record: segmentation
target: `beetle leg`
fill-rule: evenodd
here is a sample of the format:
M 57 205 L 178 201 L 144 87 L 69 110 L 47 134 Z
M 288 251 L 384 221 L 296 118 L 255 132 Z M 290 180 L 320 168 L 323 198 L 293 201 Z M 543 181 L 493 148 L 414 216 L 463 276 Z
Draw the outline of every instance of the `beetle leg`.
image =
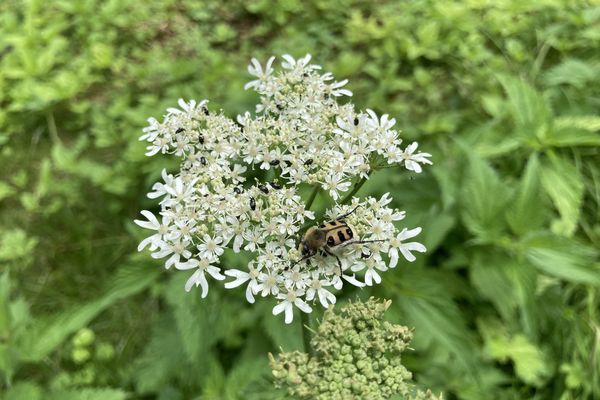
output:
M 334 257 L 336 260 L 339 270 L 339 276 L 343 275 L 342 274 L 342 265 L 341 261 L 338 256 L 327 249 L 323 247 L 323 251 L 327 254 Z

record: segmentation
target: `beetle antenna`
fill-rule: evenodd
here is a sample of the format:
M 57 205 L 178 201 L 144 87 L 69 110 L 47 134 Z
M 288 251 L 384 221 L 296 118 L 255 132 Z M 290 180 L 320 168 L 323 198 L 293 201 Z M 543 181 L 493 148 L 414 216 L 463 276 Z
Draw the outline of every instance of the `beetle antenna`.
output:
M 388 242 L 388 240 L 384 239 L 379 239 L 377 240 L 359 240 L 347 242 L 340 245 L 337 247 L 345 247 L 349 245 L 355 244 L 359 244 L 376 243 Z
M 359 204 L 350 211 L 342 215 L 335 218 L 335 220 L 340 220 L 345 218 L 355 212 L 360 206 L 360 204 Z

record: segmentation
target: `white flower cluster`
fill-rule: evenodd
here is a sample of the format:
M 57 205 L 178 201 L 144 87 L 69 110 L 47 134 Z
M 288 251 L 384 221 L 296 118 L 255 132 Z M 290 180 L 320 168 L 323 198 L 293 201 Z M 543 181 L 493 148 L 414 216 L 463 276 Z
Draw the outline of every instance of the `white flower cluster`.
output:
M 161 199 L 159 218 L 145 209 L 141 214 L 147 219 L 134 221 L 140 226 L 156 232 L 139 244 L 138 251 L 148 246 L 153 258 L 166 259 L 165 267 L 194 271 L 186 285 L 186 290 L 200 285 L 203 298 L 208 294 L 208 277 L 216 280 L 233 279 L 225 283 L 226 289 L 246 285 L 246 299 L 253 304 L 258 294 L 275 296 L 280 301 L 273 309 L 274 314 L 285 312 L 286 324 L 293 320 L 293 304 L 305 312 L 312 312 L 309 303 L 319 302 L 324 308 L 336 301 L 333 289 L 340 290 L 345 282 L 358 286 L 370 285 L 382 281 L 379 273 L 395 266 L 401 253 L 409 262 L 415 260 L 410 251 L 424 252 L 425 248 L 421 243 L 405 241 L 419 234 L 420 228 L 398 231 L 393 223 L 404 218 L 404 213 L 388 207 L 391 199 L 387 194 L 380 199 L 368 198 L 362 201 L 352 195 L 340 201 L 344 192 L 379 167 L 396 164 L 418 173 L 422 164 L 431 164 L 428 153 L 418 153 L 416 142 L 403 149 L 392 119 L 385 115 L 378 117 L 372 110 L 357 112 L 351 104 L 338 105 L 336 98 L 353 94 L 344 87 L 347 81 L 336 82 L 330 73 L 319 74 L 320 66 L 310 64 L 310 54 L 298 60 L 284 54 L 281 73 L 275 74 L 272 56 L 264 69 L 255 58 L 247 70 L 257 78 L 244 86 L 256 90 L 261 96 L 254 116 L 248 112 L 234 120 L 208 109 L 206 99 L 200 102 L 179 100 L 180 109 L 169 108 L 162 122 L 151 117 L 140 139 L 149 142 L 147 156 L 165 152 L 182 158 L 180 169 L 175 175 L 162 171 L 162 182 L 155 183 L 147 197 Z M 355 231 L 358 237 L 338 248 L 331 248 L 337 257 L 327 257 L 323 251 L 299 263 L 303 255 L 298 248 L 308 227 L 315 225 L 315 215 L 299 194 L 301 187 L 310 187 L 327 192 L 337 204 L 326 212 L 331 220 L 354 209 L 345 220 Z M 225 251 L 248 252 L 250 260 L 244 269 L 224 268 L 220 262 Z M 359 281 L 354 273 L 364 276 L 364 282 Z M 356 243 L 359 239 L 380 242 Z

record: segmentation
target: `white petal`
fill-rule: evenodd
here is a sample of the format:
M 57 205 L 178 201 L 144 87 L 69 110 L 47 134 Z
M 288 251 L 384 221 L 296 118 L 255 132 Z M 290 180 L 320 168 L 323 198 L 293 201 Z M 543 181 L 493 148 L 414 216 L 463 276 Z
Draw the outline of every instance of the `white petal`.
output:
M 284 311 L 286 304 L 290 304 L 284 301 L 274 306 L 274 307 L 272 311 L 273 315 L 277 315 Z
M 378 284 L 382 283 L 381 282 L 381 278 L 379 274 L 374 270 L 372 270 L 372 272 L 373 280 Z
M 372 278 L 375 274 L 373 270 L 369 269 L 365 274 L 365 284 L 368 286 L 372 286 Z
M 219 280 L 224 280 L 225 278 L 225 276 L 220 273 L 220 268 L 214 266 L 210 266 L 206 268 L 206 272 L 210 274 L 214 279 Z
M 285 302 L 285 322 L 286 324 L 290 324 L 293 320 L 293 310 L 292 306 L 289 302 Z
M 412 262 L 416 260 L 416 258 L 409 250 L 404 248 L 405 247 L 401 247 L 400 250 L 402 254 L 405 258 L 407 261 Z
M 251 284 L 249 284 L 246 289 L 246 293 L 245 291 L 247 301 L 250 303 L 254 303 L 255 301 L 253 294 L 252 288 Z
M 426 248 L 423 244 L 416 242 L 409 242 L 411 243 L 407 243 L 402 246 L 409 250 L 414 251 L 420 252 L 422 253 L 426 252 Z
M 199 261 L 195 259 L 191 259 L 185 262 L 179 262 L 175 264 L 176 269 L 181 270 L 187 270 L 195 268 L 197 268 L 199 264 Z
M 250 278 L 249 274 L 239 270 L 231 269 L 224 272 L 228 276 L 235 277 L 236 279 L 234 281 L 228 282 L 224 284 L 225 288 L 229 289 L 237 287 L 248 281 Z
M 349 282 L 351 284 L 358 287 L 362 287 L 366 286 L 361 282 L 356 279 L 354 275 L 350 276 L 351 275 L 342 275 L 342 278 Z
M 404 229 L 401 232 L 398 237 L 399 240 L 403 241 L 410 238 L 417 236 L 422 231 L 422 227 L 417 227 L 415 228 L 410 230 Z
M 308 313 L 312 312 L 312 308 L 305 302 L 301 299 L 297 298 L 294 303 L 300 310 L 306 313 Z
M 397 266 L 398 258 L 398 250 L 395 248 L 391 248 L 388 254 L 389 254 L 390 259 L 389 268 L 394 268 Z

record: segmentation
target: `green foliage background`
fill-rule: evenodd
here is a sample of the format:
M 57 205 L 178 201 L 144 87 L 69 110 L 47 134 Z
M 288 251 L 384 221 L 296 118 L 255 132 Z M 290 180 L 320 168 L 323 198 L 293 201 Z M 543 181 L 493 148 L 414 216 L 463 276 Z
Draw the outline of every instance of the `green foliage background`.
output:
M 385 274 L 382 286 L 343 294 L 347 298 L 375 296 L 394 300 L 388 316 L 396 322 L 415 327 L 414 352 L 404 361 L 421 385 L 444 392 L 447 399 L 600 399 L 600 219 L 600 2 L 547 0 L 531 2 L 503 0 L 434 1 L 284 0 L 219 1 L 165 0 L 4 0 L 0 8 L 0 399 L 272 399 L 285 397 L 272 388 L 266 353 L 301 348 L 300 325 L 286 326 L 271 314 L 268 300 L 249 307 L 241 290 L 225 293 L 214 284 L 206 300 L 182 291 L 185 273 L 164 273 L 159 264 L 134 249 L 144 234 L 132 222 L 139 210 L 156 206 L 144 196 L 164 166 L 174 166 L 173 160 L 144 157 L 144 145 L 136 140 L 148 116 L 159 116 L 180 97 L 212 100 L 210 105 L 232 116 L 251 108 L 257 97 L 242 90 L 250 57 L 308 53 L 339 78 L 349 78 L 355 104 L 395 116 L 406 140 L 420 140 L 422 149 L 432 153 L 435 165 L 418 176 L 393 170 L 377 173 L 359 194 L 378 194 L 390 187 L 397 206 L 408 211 L 409 223 L 423 225 L 428 254 Z

